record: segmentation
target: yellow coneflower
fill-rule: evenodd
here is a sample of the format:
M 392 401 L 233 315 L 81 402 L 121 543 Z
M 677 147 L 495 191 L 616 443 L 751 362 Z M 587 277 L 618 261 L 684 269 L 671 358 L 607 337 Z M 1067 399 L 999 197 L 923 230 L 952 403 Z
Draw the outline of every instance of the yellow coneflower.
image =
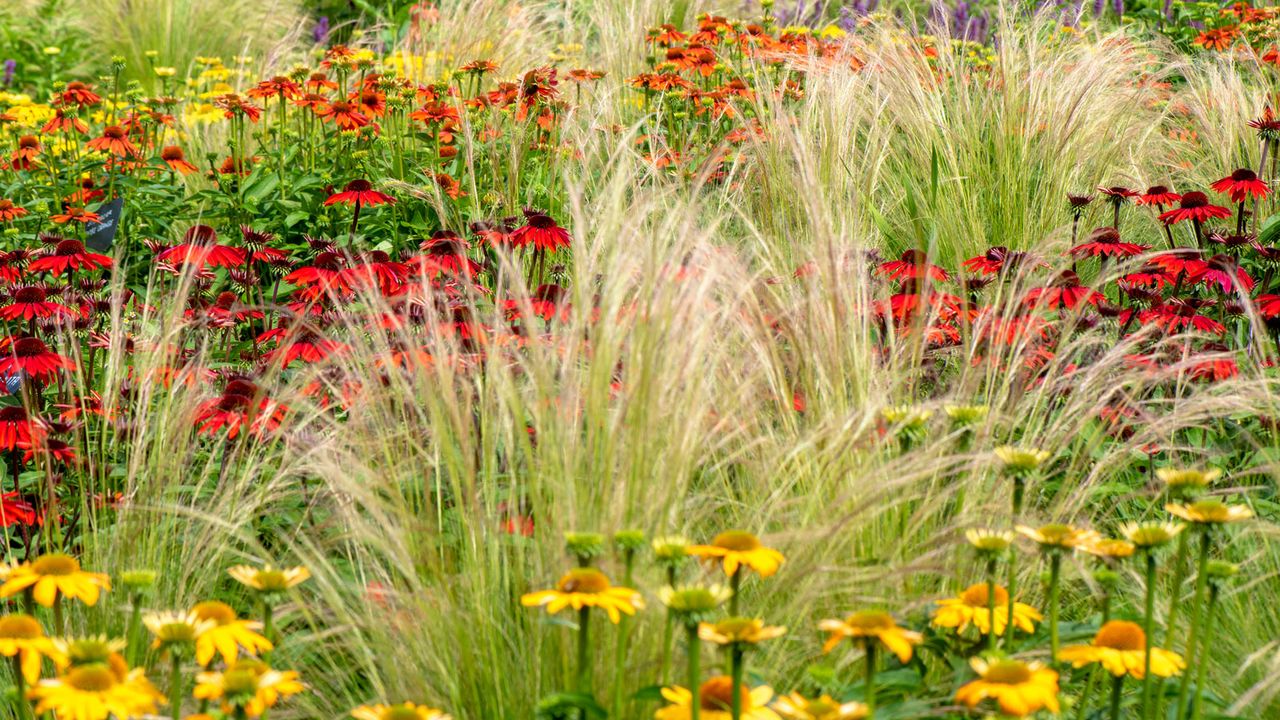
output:
M 732 720 L 730 709 L 734 701 L 734 683 L 728 676 L 712 677 L 700 685 L 697 700 L 701 720 Z M 739 685 L 737 690 L 742 720 L 780 720 L 779 715 L 767 706 L 773 695 L 772 689 L 766 686 L 749 689 L 744 685 Z M 675 686 L 662 688 L 662 696 L 671 704 L 655 712 L 655 720 L 690 720 L 693 716 L 694 695 L 686 688 Z
M 232 578 L 247 587 L 262 593 L 279 593 L 294 587 L 309 579 L 311 575 L 308 569 L 301 566 L 285 569 L 277 569 L 268 564 L 261 568 L 256 568 L 244 565 L 240 565 L 229 568 L 228 573 Z
M 755 535 L 744 531 L 727 531 L 716 536 L 710 545 L 695 545 L 687 548 L 688 554 L 712 561 L 721 561 L 726 576 L 732 577 L 736 575 L 740 567 L 746 567 L 754 571 L 762 577 L 771 577 L 786 560 L 780 551 L 764 546 Z
M 840 703 L 829 696 L 824 694 L 817 698 L 809 699 L 798 693 L 794 692 L 788 695 L 779 697 L 774 703 L 773 708 L 784 720 L 862 720 L 869 715 L 869 710 L 865 704 L 856 702 Z
M 1006 588 L 994 585 L 994 620 L 988 608 L 988 583 L 980 583 L 968 587 L 956 597 L 935 601 L 938 606 L 933 615 L 932 624 L 936 627 L 953 628 L 962 633 L 971 623 L 983 635 L 991 633 L 993 624 L 995 635 L 1004 635 L 1008 624 L 1010 599 Z M 1014 626 L 1028 633 L 1034 632 L 1035 623 L 1043 619 L 1042 614 L 1029 605 L 1019 602 L 1013 602 L 1012 617 Z
M 997 555 L 1009 549 L 1015 534 L 1011 531 L 1000 531 L 984 528 L 975 528 L 965 531 L 965 539 L 978 553 L 986 555 Z
M 95 605 L 102 590 L 110 590 L 110 581 L 107 574 L 83 571 L 77 559 L 63 553 L 51 553 L 41 556 L 31 563 L 20 565 L 12 570 L 0 589 L 0 597 L 10 597 L 31 587 L 33 600 L 45 607 L 53 607 L 56 599 L 61 596 L 77 599 L 89 606 Z
M 59 638 L 54 640 L 55 645 L 66 658 L 70 667 L 107 663 L 113 662 L 126 647 L 126 641 L 121 638 L 111 638 L 101 634 L 67 639 Z
M 1134 544 L 1126 540 L 1111 538 L 1104 538 L 1099 536 L 1090 543 L 1083 545 L 1078 549 L 1095 556 L 1110 560 L 1121 559 L 1131 557 L 1137 548 Z
M 924 640 L 920 633 L 899 627 L 893 617 L 887 613 L 878 611 L 860 611 L 852 614 L 843 620 L 829 619 L 820 621 L 818 628 L 829 635 L 823 646 L 823 652 L 828 652 L 846 638 L 859 639 L 867 641 L 877 641 L 893 653 L 904 663 L 911 659 L 913 652 L 913 646 L 919 644 Z
M 1033 448 L 1026 448 L 1015 446 L 1008 445 L 995 448 L 993 452 L 1007 472 L 1017 475 L 1025 475 L 1036 470 L 1051 456 L 1049 452 Z
M 1216 468 L 1207 470 L 1184 468 L 1161 468 L 1156 470 L 1156 475 L 1165 485 L 1168 490 L 1175 494 L 1184 494 L 1202 491 L 1222 476 L 1222 471 Z
M 1127 523 L 1121 527 L 1121 532 L 1129 542 L 1133 543 L 1137 548 L 1145 550 L 1156 548 L 1167 544 L 1186 528 L 1180 523 L 1162 522 L 1146 522 L 1144 523 Z
M 1067 646 L 1060 651 L 1060 658 L 1077 668 L 1097 662 L 1115 677 L 1129 676 L 1140 680 L 1145 676 L 1144 665 L 1146 642 L 1146 634 L 1141 626 L 1130 621 L 1112 620 L 1102 626 L 1089 645 Z M 1151 652 L 1151 674 L 1161 677 L 1170 677 L 1178 674 L 1186 667 L 1183 659 L 1173 651 L 1152 647 Z
M 0 656 L 12 658 L 17 658 L 17 662 L 27 683 L 33 684 L 38 681 L 41 673 L 42 658 L 49 658 L 58 668 L 65 667 L 67 659 L 51 639 L 45 636 L 42 626 L 35 618 L 24 614 L 0 615 Z
M 636 610 L 643 607 L 643 601 L 640 595 L 633 589 L 612 585 L 607 577 L 601 572 L 592 568 L 576 568 L 562 576 L 555 589 L 540 591 L 526 594 L 521 597 L 521 605 L 528 607 L 545 607 L 549 614 L 554 614 L 568 607 L 577 610 L 594 607 L 605 611 L 611 621 L 616 624 L 621 620 L 621 614 L 634 615 Z
M 223 712 L 228 714 L 241 709 L 246 717 L 259 717 L 268 709 L 274 707 L 280 699 L 305 691 L 305 687 L 299 680 L 299 674 L 295 671 L 277 671 L 258 660 L 246 659 L 231 664 L 225 672 L 203 672 L 198 674 L 193 695 L 198 700 L 220 700 Z
M 988 406 L 984 405 L 948 405 L 943 408 L 945 413 L 956 425 L 965 426 L 974 424 L 986 418 L 989 410 Z
M 728 645 L 737 643 L 752 645 L 781 636 L 786 633 L 786 628 L 777 626 L 766 626 L 762 619 L 740 618 L 729 618 L 716 623 L 700 623 L 698 633 L 700 639 L 720 645 Z
M 202 666 L 208 667 L 215 654 L 219 654 L 228 666 L 235 662 L 241 649 L 252 655 L 272 650 L 274 646 L 269 640 L 258 632 L 262 627 L 261 622 L 239 619 L 234 609 L 220 601 L 205 601 L 194 606 L 191 612 L 200 621 L 210 621 L 214 625 L 206 629 L 196 638 L 196 660 Z
M 1243 505 L 1229 505 L 1217 499 L 1206 499 L 1187 504 L 1166 504 L 1164 509 L 1173 515 L 1189 522 L 1205 525 L 1223 524 L 1240 521 L 1252 518 L 1254 514 L 1251 509 Z
M 1068 550 L 1081 549 L 1097 541 L 1100 537 L 1096 531 L 1079 528 L 1066 524 L 1058 524 L 1054 523 L 1035 528 L 1023 525 L 1016 526 L 1017 532 L 1037 543 L 1043 550 Z
M 984 699 L 995 700 L 1004 716 L 1025 717 L 1045 708 L 1055 714 L 1059 712 L 1058 693 L 1058 673 L 1038 663 L 1030 663 L 1009 659 L 988 662 L 978 658 L 971 658 L 970 664 L 979 677 L 958 689 L 955 696 L 957 701 L 975 709 Z
M 202 619 L 194 611 L 186 613 L 170 612 L 147 613 L 143 618 L 143 624 L 155 637 L 151 648 L 158 650 L 167 649 L 176 646 L 191 646 L 205 632 L 216 626 L 214 620 Z
M 108 662 L 76 666 L 57 678 L 43 680 L 29 691 L 29 696 L 36 704 L 35 711 L 37 716 L 50 711 L 54 717 L 78 720 L 105 720 L 109 717 L 128 718 L 154 714 L 163 697 L 146 678 L 141 669 L 129 669 L 117 654 Z
M 410 701 L 394 705 L 386 705 L 382 704 L 361 706 L 352 710 L 351 717 L 357 720 L 452 720 L 451 716 L 438 709 L 423 705 L 416 705 Z

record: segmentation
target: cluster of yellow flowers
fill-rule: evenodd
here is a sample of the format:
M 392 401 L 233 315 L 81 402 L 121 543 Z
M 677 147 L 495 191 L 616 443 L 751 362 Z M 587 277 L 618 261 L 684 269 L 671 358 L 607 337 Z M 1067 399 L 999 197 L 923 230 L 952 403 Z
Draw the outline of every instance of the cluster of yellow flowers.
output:
M 155 582 L 154 572 L 129 571 L 120 578 L 129 591 L 133 619 L 122 640 L 106 636 L 66 637 L 65 604 L 73 601 L 92 608 L 112 586 L 107 574 L 83 570 L 76 557 L 53 552 L 17 566 L 0 564 L 0 598 L 20 597 L 26 612 L 0 615 L 0 656 L 12 659 L 14 681 L 17 685 L 21 719 L 49 715 L 56 720 L 126 720 L 154 715 L 160 706 L 169 705 L 172 716 L 194 720 L 212 720 L 211 705 L 225 718 L 259 718 L 284 699 L 306 690 L 297 671 L 272 669 L 269 658 L 279 642 L 272 624 L 274 601 L 311 577 L 306 567 L 289 568 L 234 566 L 228 574 L 256 596 L 263 610 L 263 621 L 241 618 L 233 607 L 221 601 L 201 601 L 188 610 L 140 612 L 141 594 Z M 350 711 L 355 720 L 450 720 L 448 715 L 427 706 L 410 703 L 365 705 Z M 149 651 L 152 659 L 169 660 L 168 697 L 153 685 L 145 670 L 130 663 L 143 660 Z M 143 625 L 153 638 L 148 648 L 131 641 L 140 630 Z M 39 616 L 43 607 L 51 616 L 53 635 L 47 634 Z M 196 714 L 181 715 L 185 699 L 189 697 L 199 706 Z M 188 691 L 187 665 L 194 660 L 194 686 Z M 44 677 L 46 664 L 55 671 Z

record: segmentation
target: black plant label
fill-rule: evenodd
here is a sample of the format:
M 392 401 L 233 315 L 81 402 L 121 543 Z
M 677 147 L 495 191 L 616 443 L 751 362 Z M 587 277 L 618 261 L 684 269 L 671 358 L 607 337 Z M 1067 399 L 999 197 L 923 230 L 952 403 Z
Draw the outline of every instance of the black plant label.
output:
M 100 217 L 100 222 L 86 224 L 86 246 L 98 252 L 104 252 L 110 249 L 119 226 L 123 210 L 123 197 L 117 197 L 99 206 L 96 212 Z

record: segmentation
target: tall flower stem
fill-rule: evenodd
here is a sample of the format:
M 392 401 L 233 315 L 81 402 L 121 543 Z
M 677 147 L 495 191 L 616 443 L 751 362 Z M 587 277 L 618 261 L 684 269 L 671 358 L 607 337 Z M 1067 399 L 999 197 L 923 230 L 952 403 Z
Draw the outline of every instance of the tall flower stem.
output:
M 182 686 L 181 662 L 178 654 L 173 648 L 169 648 L 170 660 L 169 696 L 170 708 L 175 718 L 181 717 L 181 709 L 183 697 Z
M 52 607 L 54 619 L 54 624 L 55 630 L 59 637 L 66 637 L 66 632 L 64 611 L 62 603 L 62 595 L 60 591 L 54 598 Z
M 874 720 L 876 709 L 876 687 L 875 683 L 876 669 L 876 639 L 867 637 L 864 641 L 865 655 L 865 681 L 864 702 L 867 707 L 867 720 Z
M 664 687 L 668 684 L 674 634 L 675 618 L 674 613 L 668 608 L 666 615 L 663 632 L 662 647 L 658 684 Z M 677 578 L 674 567 L 667 567 L 667 587 L 673 587 Z
M 732 720 L 737 720 L 741 719 L 742 706 L 741 689 L 744 672 L 744 653 L 740 643 L 732 643 L 730 647 L 730 661 L 732 686 L 730 711 Z
M 1164 647 L 1171 647 L 1173 642 L 1176 629 L 1176 623 L 1182 591 L 1181 589 L 1186 576 L 1186 557 L 1188 550 L 1188 537 L 1187 533 L 1180 533 L 1178 543 L 1173 560 L 1173 579 L 1169 602 L 1164 640 Z
M 585 695 L 591 695 L 590 682 L 590 647 L 589 643 L 590 613 L 589 607 L 584 607 L 579 610 L 578 644 L 577 651 L 578 672 L 576 689 L 578 693 Z
M 18 699 L 17 706 L 17 718 L 20 720 L 27 720 L 33 717 L 32 711 L 26 696 L 25 678 L 23 671 L 21 661 L 21 653 L 18 653 L 11 657 L 12 664 L 12 668 L 15 679 L 16 689 Z
M 691 705 L 690 716 L 691 720 L 699 720 L 701 700 L 700 695 L 700 648 L 697 622 L 686 624 L 687 646 L 687 682 L 689 691 L 691 695 Z
M 612 717 L 622 717 L 624 695 L 623 691 L 630 632 L 630 617 L 624 615 L 620 620 L 618 627 L 619 634 L 615 657 L 615 670 Z M 634 587 L 633 579 L 634 551 L 628 550 L 624 556 L 624 587 Z
M 1080 698 L 1076 716 L 1077 720 L 1084 720 L 1088 711 L 1093 697 L 1094 689 L 1100 674 L 1099 666 L 1095 665 L 1091 667 L 1085 688 Z
M 1189 662 L 1194 658 L 1199 644 L 1200 622 L 1206 584 L 1208 559 L 1211 542 L 1210 534 L 1207 529 L 1201 532 L 1201 543 L 1197 560 L 1197 575 L 1191 611 L 1191 620 L 1184 655 Z M 1189 673 L 1184 673 L 1180 681 L 1177 703 L 1178 707 L 1177 719 L 1182 720 L 1187 716 L 1187 700 L 1189 688 Z
M 987 563 L 987 605 L 989 626 L 987 636 L 987 644 L 988 650 L 992 651 L 996 650 L 995 615 L 995 593 L 997 566 L 998 561 L 994 553 Z
M 1211 583 L 1208 596 L 1206 615 L 1206 624 L 1202 634 L 1204 639 L 1201 644 L 1200 655 L 1197 662 L 1196 676 L 1196 687 L 1194 693 L 1192 705 L 1192 720 L 1200 720 L 1202 711 L 1202 696 L 1206 678 L 1207 667 L 1210 663 L 1212 642 L 1210 642 L 1210 634 L 1214 628 L 1214 621 L 1219 591 L 1217 583 Z
M 1049 607 L 1051 658 L 1051 663 L 1057 663 L 1059 650 L 1059 594 L 1060 590 L 1061 554 L 1058 550 L 1050 551 Z
M 1110 720 L 1119 720 L 1120 716 L 1120 709 L 1123 686 L 1123 675 L 1113 677 L 1110 701 L 1110 707 L 1109 716 Z
M 1005 649 L 1009 651 L 1013 650 L 1014 618 L 1015 596 L 1017 588 L 1016 559 L 1016 551 L 1012 545 L 1009 549 L 1007 589 L 1008 593 L 1006 622 Z M 990 631 L 996 634 L 995 619 L 992 615 Z M 988 588 L 989 594 L 994 594 L 995 587 Z
M 1144 659 L 1143 658 L 1144 670 L 1141 693 L 1142 705 L 1141 713 L 1143 718 L 1149 718 L 1151 714 L 1152 699 L 1150 694 L 1151 688 L 1151 652 L 1153 644 L 1153 629 L 1154 603 L 1157 568 L 1157 562 L 1154 550 L 1149 548 L 1145 553 L 1146 561 L 1144 614 L 1143 619 L 1143 629 L 1145 636 Z
M 729 601 L 729 617 L 738 617 L 739 601 L 739 596 L 742 572 L 742 568 L 740 565 L 729 578 L 731 594 Z

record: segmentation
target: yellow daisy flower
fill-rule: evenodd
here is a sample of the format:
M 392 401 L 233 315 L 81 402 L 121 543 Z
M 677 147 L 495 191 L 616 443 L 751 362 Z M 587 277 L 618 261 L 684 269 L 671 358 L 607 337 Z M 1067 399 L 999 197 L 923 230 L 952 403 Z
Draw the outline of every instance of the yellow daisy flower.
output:
M 976 528 L 965 531 L 966 541 L 976 550 L 981 553 L 996 554 L 1001 553 L 1008 549 L 1012 542 L 1014 535 L 1012 531 L 1000 531 L 984 528 Z
M 1185 525 L 1168 522 L 1147 522 L 1143 523 L 1127 523 L 1121 527 L 1121 532 L 1129 542 L 1142 549 L 1159 547 L 1170 542 L 1181 532 L 1185 529 Z
M 919 644 L 924 640 L 920 633 L 900 628 L 889 613 L 875 611 L 860 611 L 852 614 L 843 620 L 829 619 L 820 621 L 819 629 L 829 634 L 822 651 L 827 653 L 845 638 L 876 639 L 900 659 L 904 663 L 910 660 L 913 653 L 912 646 Z
M 1078 549 L 1095 542 L 1100 536 L 1096 531 L 1078 528 L 1064 524 L 1049 524 L 1037 528 L 1021 525 L 1016 526 L 1016 531 L 1035 542 L 1043 549 Z
M 356 708 L 351 712 L 351 716 L 357 720 L 452 720 L 451 716 L 440 710 L 423 705 L 416 705 L 410 701 L 395 705 L 369 705 Z
M 1093 663 L 1100 663 L 1108 672 L 1117 677 L 1128 675 L 1141 680 L 1144 674 L 1146 636 L 1141 626 L 1130 621 L 1112 620 L 1101 627 L 1090 644 L 1064 647 L 1059 654 L 1060 659 L 1070 663 L 1077 668 Z M 1169 677 L 1179 674 L 1185 667 L 1185 663 L 1179 655 L 1171 651 L 1153 647 L 1151 651 L 1151 672 L 1158 677 Z
M 1119 559 L 1131 557 L 1136 550 L 1136 546 L 1127 540 L 1097 537 L 1092 542 L 1080 547 L 1083 551 L 1101 558 L 1110 559 Z
M 771 577 L 785 561 L 784 556 L 777 550 L 765 547 L 755 535 L 744 531 L 727 531 L 716 536 L 710 545 L 695 545 L 687 548 L 688 554 L 712 561 L 721 560 L 726 576 L 732 576 L 743 566 L 750 568 L 762 577 Z
M 305 689 L 296 671 L 278 671 L 257 660 L 249 659 L 236 662 L 224 672 L 202 672 L 197 675 L 197 684 L 192 696 L 200 700 L 220 700 L 224 713 L 229 714 L 239 707 L 247 717 L 259 717 L 268 709 L 274 707 L 281 698 L 300 693 Z
M 733 680 L 726 676 L 718 676 L 705 681 L 699 688 L 699 707 L 701 720 L 732 720 L 730 709 L 732 701 Z M 780 716 L 767 706 L 773 695 L 772 689 L 764 685 L 750 690 L 744 685 L 738 687 L 741 696 L 741 720 L 780 720 Z M 671 704 L 658 710 L 654 716 L 656 720 L 689 720 L 692 716 L 692 692 L 682 687 L 677 686 L 662 688 L 662 696 Z
M 555 589 L 529 593 L 521 596 L 521 605 L 528 607 L 546 607 L 548 614 L 554 614 L 567 607 L 579 610 L 585 607 L 595 607 L 605 611 L 611 621 L 616 624 L 620 622 L 621 614 L 634 615 L 637 609 L 643 607 L 643 601 L 639 593 L 632 589 L 612 585 L 607 577 L 601 572 L 592 568 L 577 568 L 566 573 L 559 581 Z
M 1217 499 L 1204 499 L 1186 505 L 1178 504 L 1166 504 L 1164 509 L 1174 515 L 1189 522 L 1205 525 L 1230 523 L 1252 518 L 1254 514 L 1251 509 L 1243 505 L 1229 505 Z
M 227 571 L 231 577 L 245 586 L 263 593 L 273 593 L 282 592 L 298 585 L 310 578 L 310 573 L 307 568 L 300 566 L 283 570 L 275 568 L 269 564 L 261 568 L 242 565 L 232 567 Z
M 54 717 L 70 720 L 105 720 L 109 717 L 128 718 L 154 714 L 164 698 L 146 678 L 141 669 L 129 670 L 120 656 L 116 655 L 107 662 L 73 667 L 60 677 L 42 681 L 30 690 L 29 698 L 35 702 L 35 711 L 37 715 L 52 711 Z
M 36 683 L 40 678 L 42 658 L 47 657 L 59 668 L 65 667 L 67 659 L 50 638 L 46 637 L 40 624 L 35 618 L 24 614 L 0 615 L 0 656 L 12 658 L 17 657 L 24 677 L 29 685 Z
M 988 584 L 980 583 L 967 588 L 955 598 L 948 598 L 937 601 L 938 606 L 933 615 L 932 624 L 937 627 L 953 628 L 962 633 L 971 623 L 983 636 L 991 632 L 992 623 L 988 610 Z M 995 585 L 994 628 L 996 636 L 1004 635 L 1008 621 L 1008 592 L 1003 586 Z M 1035 623 L 1043 619 L 1042 614 L 1027 604 L 1015 602 L 1013 608 L 1013 620 L 1016 627 L 1028 633 L 1034 632 Z
M 814 699 L 808 699 L 798 693 L 793 692 L 789 695 L 780 697 L 774 702 L 773 709 L 785 720 L 862 720 L 869 715 L 869 709 L 865 704 L 857 702 L 840 703 L 826 694 Z
M 980 678 L 960 687 L 955 696 L 957 701 L 973 709 L 987 698 L 996 701 L 1003 716 L 1024 717 L 1045 708 L 1055 714 L 1059 712 L 1058 693 L 1058 673 L 1036 662 L 1024 662 L 1008 659 L 989 663 L 979 658 L 972 658 L 969 663 Z
M 1171 490 L 1181 491 L 1188 490 L 1197 491 L 1202 490 L 1221 477 L 1222 471 L 1218 469 L 1203 470 L 1184 468 L 1160 468 L 1156 470 L 1157 477 Z
M 34 601 L 45 607 L 52 607 L 56 598 L 60 595 L 82 601 L 89 606 L 95 605 L 102 590 L 110 590 L 110 580 L 106 574 L 83 571 L 76 558 L 60 553 L 49 553 L 30 563 L 21 565 L 11 571 L 6 581 L 0 587 L 0 597 L 10 597 L 32 587 Z
M 151 648 L 159 649 L 175 645 L 191 645 L 205 632 L 215 627 L 218 623 L 208 619 L 203 620 L 193 611 L 188 613 L 166 612 L 147 613 L 142 618 L 144 626 L 156 637 Z
M 1033 448 L 1024 448 L 1013 446 L 1002 446 L 994 449 L 994 454 L 1007 471 L 1016 474 L 1025 474 L 1035 470 L 1051 456 L 1049 452 Z
M 233 608 L 219 601 L 207 601 L 196 604 L 191 611 L 198 621 L 211 621 L 214 625 L 206 629 L 196 637 L 196 660 L 202 666 L 207 667 L 216 654 L 220 654 L 226 664 L 230 665 L 236 661 L 241 647 L 252 656 L 273 649 L 273 644 L 258 632 L 262 627 L 261 622 L 238 619 Z
M 735 643 L 754 644 L 779 637 L 786 633 L 786 627 L 766 626 L 762 619 L 739 618 L 729 618 L 713 624 L 704 622 L 699 624 L 698 635 L 701 640 L 721 645 L 727 645 Z

